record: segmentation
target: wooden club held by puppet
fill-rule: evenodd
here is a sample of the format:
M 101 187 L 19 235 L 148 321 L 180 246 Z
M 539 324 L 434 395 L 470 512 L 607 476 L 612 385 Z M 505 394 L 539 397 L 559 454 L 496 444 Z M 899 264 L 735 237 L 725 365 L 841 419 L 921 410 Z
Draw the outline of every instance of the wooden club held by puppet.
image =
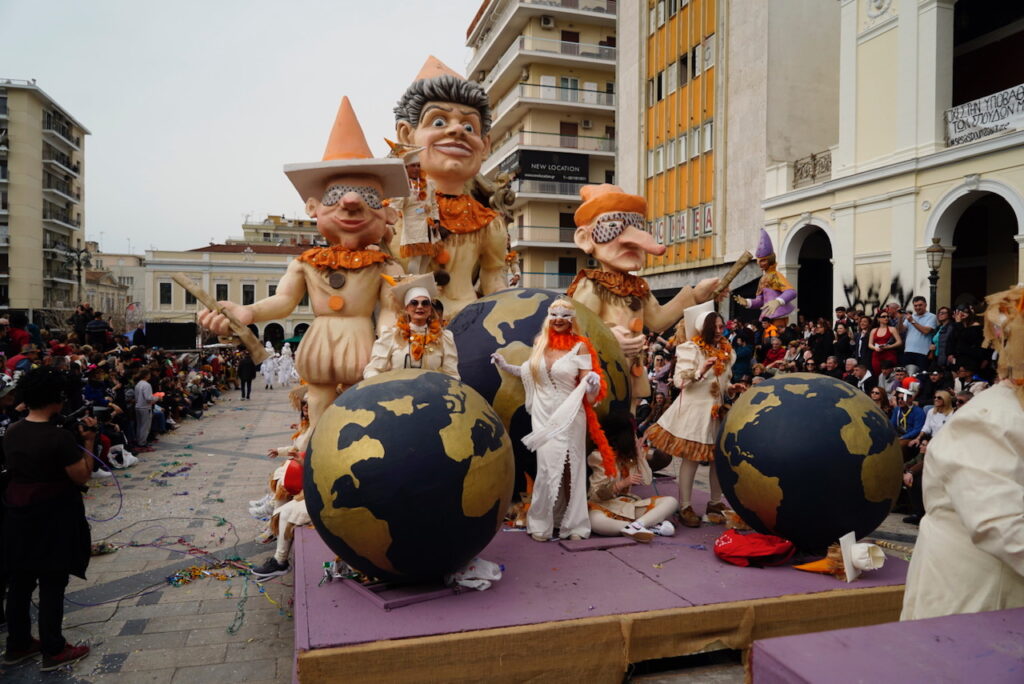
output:
M 184 273 L 178 272 L 173 275 L 172 279 L 190 293 L 200 302 L 210 310 L 222 314 L 228 319 L 231 330 L 240 340 L 249 351 L 254 363 L 259 364 L 270 355 L 248 327 L 242 324 L 228 311 L 219 305 L 217 301 Z

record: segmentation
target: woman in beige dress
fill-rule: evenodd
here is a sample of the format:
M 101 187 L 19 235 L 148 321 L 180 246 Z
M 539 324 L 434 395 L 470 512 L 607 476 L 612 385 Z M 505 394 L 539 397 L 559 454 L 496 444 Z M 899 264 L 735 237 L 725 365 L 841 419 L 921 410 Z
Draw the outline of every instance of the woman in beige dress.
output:
M 645 434 L 647 441 L 654 447 L 681 459 L 678 481 L 679 491 L 680 519 L 687 527 L 699 527 L 702 519 L 694 511 L 691 504 L 692 488 L 698 464 L 711 462 L 714 457 L 714 443 L 726 410 L 726 397 L 742 391 L 742 386 L 728 383 L 736 356 L 724 335 L 724 320 L 713 309 L 711 302 L 686 309 L 683 321 L 685 341 L 677 346 L 674 382 L 681 390 L 679 396 L 657 422 Z M 706 511 L 710 523 L 722 524 L 726 507 L 722 501 L 722 493 L 715 468 L 711 466 L 709 477 L 711 496 Z

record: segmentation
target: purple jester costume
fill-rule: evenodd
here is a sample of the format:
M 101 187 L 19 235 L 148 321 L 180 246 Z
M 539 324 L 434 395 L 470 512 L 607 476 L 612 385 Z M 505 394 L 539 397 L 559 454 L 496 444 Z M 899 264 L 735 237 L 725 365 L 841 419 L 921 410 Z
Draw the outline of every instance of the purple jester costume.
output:
M 738 296 L 734 298 L 742 306 L 761 309 L 760 320 L 768 319 L 777 325 L 786 323 L 787 318 L 794 310 L 797 291 L 777 269 L 776 259 L 770 236 L 762 227 L 758 246 L 755 255 L 763 273 L 758 285 L 756 296 L 748 300 Z

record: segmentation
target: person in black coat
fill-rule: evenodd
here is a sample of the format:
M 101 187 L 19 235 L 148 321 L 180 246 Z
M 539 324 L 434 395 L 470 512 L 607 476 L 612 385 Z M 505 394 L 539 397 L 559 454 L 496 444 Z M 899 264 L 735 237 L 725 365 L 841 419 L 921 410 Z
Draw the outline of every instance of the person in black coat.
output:
M 144 323 L 140 323 L 132 334 L 132 346 L 147 346 L 147 337 L 144 328 Z
M 241 354 L 237 370 L 240 383 L 241 398 L 245 400 L 250 398 L 252 387 L 252 382 L 256 375 L 256 366 L 248 350 L 243 349 L 240 353 Z

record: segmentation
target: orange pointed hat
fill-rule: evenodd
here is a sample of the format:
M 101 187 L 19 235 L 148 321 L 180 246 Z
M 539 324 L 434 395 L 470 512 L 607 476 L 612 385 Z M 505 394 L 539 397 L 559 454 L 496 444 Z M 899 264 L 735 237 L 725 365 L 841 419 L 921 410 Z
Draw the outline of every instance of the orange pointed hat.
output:
M 358 174 L 376 176 L 382 182 L 384 197 L 398 197 L 408 195 L 408 177 L 402 160 L 394 158 L 374 158 L 348 97 L 343 97 L 321 162 L 290 164 L 284 165 L 284 171 L 304 202 L 313 197 L 319 197 L 324 189 L 324 184 L 332 177 L 345 174 Z
M 413 81 L 434 78 L 444 75 L 449 75 L 461 80 L 465 80 L 465 78 L 432 55 L 429 55 L 426 61 Z

